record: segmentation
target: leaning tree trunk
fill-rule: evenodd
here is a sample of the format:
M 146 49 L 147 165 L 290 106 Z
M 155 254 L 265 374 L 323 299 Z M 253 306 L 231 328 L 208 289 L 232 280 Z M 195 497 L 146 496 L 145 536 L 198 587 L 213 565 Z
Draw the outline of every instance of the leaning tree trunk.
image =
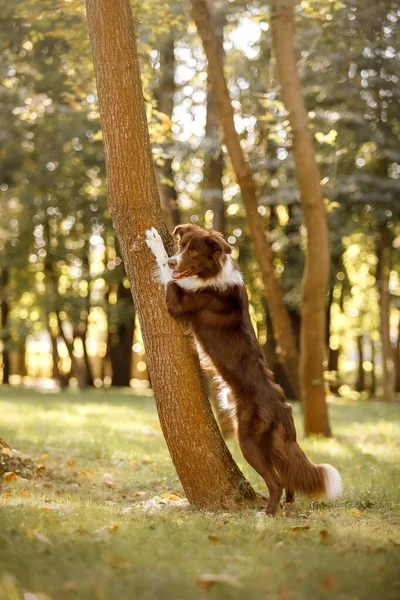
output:
M 392 402 L 394 398 L 395 379 L 394 350 L 391 343 L 390 334 L 390 294 L 389 285 L 391 265 L 391 234 L 386 222 L 380 226 L 380 249 L 378 275 L 379 279 L 380 309 L 381 320 L 380 327 L 382 350 L 382 376 L 383 398 L 384 402 Z
M 277 347 L 277 353 L 282 363 L 296 397 L 300 399 L 300 389 L 298 379 L 298 357 L 294 335 L 291 328 L 290 319 L 285 305 L 282 291 L 275 276 L 272 251 L 264 229 L 264 222 L 258 211 L 258 192 L 253 173 L 250 166 L 246 160 L 234 122 L 234 110 L 232 106 L 223 67 L 223 55 L 220 43 L 215 35 L 209 10 L 207 0 L 191 0 L 193 17 L 208 61 L 208 78 L 217 104 L 218 118 L 224 136 L 224 140 L 241 193 L 246 212 L 247 223 L 264 284 L 264 291 L 271 315 Z
M 272 7 L 272 33 L 274 50 L 283 101 L 288 112 L 293 136 L 293 150 L 296 172 L 308 241 L 305 269 L 302 282 L 303 296 L 300 343 L 300 380 L 304 411 L 305 435 L 316 434 L 331 435 L 325 393 L 324 372 L 326 317 L 326 298 L 330 264 L 328 230 L 326 214 L 320 182 L 320 176 L 311 135 L 308 125 L 308 117 L 301 91 L 294 48 L 294 14 L 295 0 L 274 0 Z
M 220 434 L 204 391 L 197 356 L 192 349 L 191 342 L 177 322 L 169 317 L 162 288 L 153 280 L 154 259 L 145 242 L 145 230 L 153 226 L 158 229 L 171 250 L 171 239 L 168 235 L 162 217 L 147 125 L 133 21 L 129 0 L 86 0 L 87 14 L 94 61 L 105 149 L 108 184 L 108 203 L 123 254 L 125 267 L 138 313 L 162 429 L 180 480 L 190 502 L 200 507 L 215 508 L 234 505 L 245 496 L 254 499 L 255 495 L 233 460 Z

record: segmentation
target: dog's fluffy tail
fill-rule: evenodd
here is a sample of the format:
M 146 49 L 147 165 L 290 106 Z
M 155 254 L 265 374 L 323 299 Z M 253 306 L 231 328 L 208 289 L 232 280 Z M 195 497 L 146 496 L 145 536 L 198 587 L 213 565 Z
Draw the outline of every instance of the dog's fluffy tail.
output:
M 283 470 L 284 489 L 310 497 L 332 500 L 340 496 L 342 492 L 342 480 L 338 471 L 332 466 L 328 464 L 317 465 L 311 462 L 296 441 L 286 441 L 286 448 L 287 458 Z

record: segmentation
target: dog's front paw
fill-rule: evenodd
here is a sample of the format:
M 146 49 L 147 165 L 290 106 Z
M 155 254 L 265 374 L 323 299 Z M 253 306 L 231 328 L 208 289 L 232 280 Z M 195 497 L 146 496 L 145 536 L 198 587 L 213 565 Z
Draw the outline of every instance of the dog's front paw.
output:
M 153 226 L 150 230 L 146 230 L 145 235 L 147 245 L 152 252 L 157 257 L 161 255 L 165 252 L 163 243 L 160 235 L 156 229 Z

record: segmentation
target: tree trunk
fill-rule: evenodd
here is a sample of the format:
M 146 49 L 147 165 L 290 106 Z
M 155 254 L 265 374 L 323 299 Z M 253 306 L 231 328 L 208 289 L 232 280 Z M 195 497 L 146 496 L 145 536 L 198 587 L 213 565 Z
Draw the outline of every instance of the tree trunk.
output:
M 217 105 L 218 119 L 224 135 L 224 140 L 237 181 L 241 191 L 242 198 L 246 211 L 247 223 L 253 244 L 255 255 L 260 267 L 264 285 L 264 291 L 271 315 L 277 347 L 277 353 L 297 398 L 300 398 L 300 389 L 298 377 L 298 355 L 288 313 L 286 309 L 282 291 L 275 276 L 272 251 L 264 229 L 263 217 L 258 213 L 258 193 L 253 173 L 245 158 L 239 136 L 235 130 L 234 113 L 224 72 L 221 46 L 213 31 L 212 22 L 208 7 L 207 0 L 191 0 L 192 8 L 192 14 L 208 60 L 208 76 Z
M 224 166 L 224 160 L 222 148 L 216 100 L 213 93 L 211 80 L 208 77 L 207 86 L 207 103 L 206 126 L 207 150 L 204 163 L 204 180 L 203 193 L 207 200 L 207 208 L 211 208 L 213 215 L 213 229 L 225 234 L 226 217 L 223 196 L 223 186 L 222 181 Z M 214 21 L 213 25 L 215 37 L 219 46 L 220 52 L 220 60 L 223 61 L 223 35 L 225 19 L 225 12 L 221 10 L 214 15 Z
M 168 235 L 162 217 L 147 125 L 133 21 L 129 0 L 86 0 L 87 11 L 97 84 L 104 140 L 108 181 L 108 203 L 123 254 L 127 274 L 138 313 L 158 411 L 163 432 L 180 480 L 190 502 L 198 507 L 213 508 L 232 506 L 245 497 L 254 500 L 255 494 L 234 462 L 220 434 L 204 390 L 197 355 L 193 352 L 191 343 L 177 322 L 169 317 L 162 287 L 153 280 L 154 260 L 145 242 L 145 231 L 153 226 L 159 230 L 165 241 L 168 249 L 172 249 L 171 239 Z
M 376 351 L 374 338 L 370 337 L 371 355 L 371 363 L 372 365 L 370 383 L 370 387 L 369 391 L 371 396 L 375 396 L 376 392 Z
M 391 234 L 386 222 L 381 224 L 380 231 L 380 249 L 378 275 L 379 279 L 380 307 L 381 322 L 380 326 L 381 332 L 382 356 L 382 377 L 383 399 L 386 402 L 392 402 L 394 398 L 395 375 L 394 360 L 394 352 L 390 338 L 390 294 L 389 285 L 391 265 Z
M 175 42 L 173 32 L 169 32 L 167 38 L 161 46 L 160 53 L 160 80 L 156 96 L 157 98 L 157 107 L 160 112 L 164 114 L 171 120 L 174 106 L 175 80 L 174 81 L 175 69 L 175 59 L 174 52 Z M 163 166 L 159 168 L 159 187 L 162 211 L 168 228 L 170 231 L 181 222 L 177 192 L 174 183 L 174 175 L 172 167 L 172 159 L 165 155 Z
M 60 372 L 59 364 L 60 362 L 60 357 L 58 351 L 57 340 L 57 336 L 54 334 L 50 325 L 50 313 L 47 313 L 47 317 L 48 331 L 50 338 L 52 350 L 52 378 L 59 384 L 60 388 L 65 388 L 68 384 L 68 378 Z
M 358 371 L 357 379 L 355 387 L 355 390 L 359 392 L 365 391 L 365 373 L 363 364 L 364 362 L 364 354 L 363 347 L 364 335 L 358 335 L 357 338 L 358 360 L 358 367 L 357 371 Z
M 400 312 L 399 312 L 397 340 L 395 354 L 395 368 L 396 376 L 395 381 L 396 379 L 395 388 L 395 392 L 398 393 L 400 392 Z
M 132 363 L 132 349 L 135 327 L 135 311 L 133 303 L 131 291 L 124 286 L 123 282 L 119 282 L 118 289 L 118 303 L 123 304 L 123 315 L 118 324 L 116 333 L 110 336 L 110 356 L 112 368 L 112 386 L 117 387 L 130 387 Z
M 311 135 L 308 125 L 308 117 L 301 91 L 294 48 L 294 14 L 295 0 L 275 0 L 272 7 L 272 35 L 279 81 L 280 81 L 282 98 L 288 113 L 293 135 L 293 151 L 296 170 L 296 176 L 300 192 L 300 198 L 307 230 L 308 244 L 305 267 L 302 283 L 303 293 L 300 344 L 300 379 L 304 410 L 304 423 L 306 435 L 315 434 L 331 435 L 325 393 L 324 370 L 325 346 L 326 298 L 330 263 L 327 219 L 320 182 L 320 176 Z
M 3 365 L 2 384 L 9 384 L 10 372 L 10 353 L 8 345 L 10 338 L 8 326 L 8 321 L 10 309 L 8 299 L 9 272 L 8 268 L 3 267 L 0 276 L 0 297 L 1 319 L 1 340 L 3 344 L 2 357 Z

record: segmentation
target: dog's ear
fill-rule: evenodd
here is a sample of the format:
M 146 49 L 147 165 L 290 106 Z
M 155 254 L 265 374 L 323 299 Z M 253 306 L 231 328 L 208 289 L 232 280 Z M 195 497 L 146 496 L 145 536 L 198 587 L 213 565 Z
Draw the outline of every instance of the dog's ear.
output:
M 207 244 L 211 247 L 214 253 L 220 253 L 231 254 L 232 250 L 231 246 L 226 242 L 221 234 L 217 232 L 211 232 L 209 236 L 206 240 Z
M 179 237 L 179 241 L 181 240 L 184 234 L 190 231 L 194 231 L 199 228 L 198 227 L 194 225 L 190 224 L 182 224 L 184 225 L 179 225 L 175 227 L 172 233 L 172 235 Z

